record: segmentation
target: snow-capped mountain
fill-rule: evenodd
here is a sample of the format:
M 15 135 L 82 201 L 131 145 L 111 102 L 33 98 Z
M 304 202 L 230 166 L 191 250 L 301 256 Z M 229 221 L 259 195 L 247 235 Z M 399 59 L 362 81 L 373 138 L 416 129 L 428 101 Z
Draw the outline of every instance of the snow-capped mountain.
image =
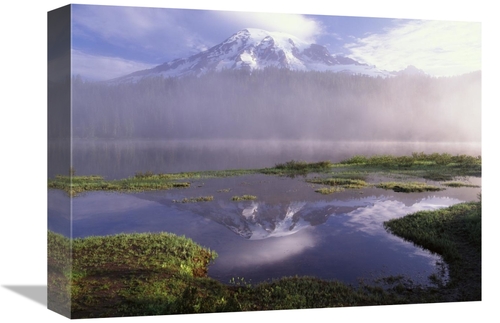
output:
M 253 240 L 258 240 L 276 237 L 281 237 L 291 235 L 305 228 L 325 222 L 332 212 L 332 207 L 327 203 L 321 202 L 309 203 L 302 201 L 293 201 L 286 203 L 280 203 L 276 204 L 263 202 L 249 201 L 237 203 L 219 200 L 214 203 L 201 205 L 197 204 L 185 205 L 178 205 L 178 207 L 202 216 L 223 225 L 233 232 L 246 239 Z
M 309 43 L 289 34 L 278 32 L 270 32 L 259 29 L 247 28 L 236 33 L 221 43 L 207 50 L 186 58 L 181 58 L 162 64 L 151 69 L 138 71 L 113 80 L 111 82 L 135 82 L 143 78 L 160 76 L 165 77 L 175 77 L 187 75 L 200 75 L 212 71 L 220 71 L 226 69 L 252 70 L 270 67 L 283 68 L 300 71 L 326 71 L 384 77 L 392 75 L 391 73 L 366 64 L 362 64 L 348 57 L 331 55 L 326 47 L 317 44 Z

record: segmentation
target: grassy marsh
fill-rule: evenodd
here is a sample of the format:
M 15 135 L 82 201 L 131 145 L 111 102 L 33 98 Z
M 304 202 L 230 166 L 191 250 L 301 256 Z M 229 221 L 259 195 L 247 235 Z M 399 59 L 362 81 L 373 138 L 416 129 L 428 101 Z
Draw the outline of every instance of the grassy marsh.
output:
M 325 195 L 326 195 L 338 192 L 342 192 L 346 190 L 345 189 L 341 187 L 322 187 L 324 188 L 319 188 L 314 191 Z
M 324 174 L 332 178 L 328 184 L 329 179 L 325 179 L 323 185 L 340 186 L 346 189 L 367 187 L 366 178 L 367 174 L 381 173 L 396 177 L 401 176 L 420 178 L 441 182 L 452 182 L 456 177 L 471 176 L 481 176 L 481 156 L 476 157 L 461 155 L 414 153 L 410 156 L 375 155 L 371 157 L 357 156 L 335 163 L 329 161 L 309 162 L 291 160 L 289 162 L 277 164 L 273 167 L 258 169 L 237 169 L 233 170 L 169 173 L 137 172 L 133 177 L 117 180 L 106 180 L 102 177 L 97 175 L 85 176 L 75 176 L 73 171 L 70 176 L 57 176 L 53 179 L 48 179 L 48 187 L 63 190 L 73 196 L 86 191 L 130 191 L 163 190 L 190 187 L 191 181 L 201 179 L 230 177 L 254 174 L 261 174 L 292 177 L 299 176 L 306 176 L 311 173 Z M 396 185 L 403 191 L 407 190 L 407 184 L 403 185 Z M 414 189 L 420 191 L 417 184 Z M 429 191 L 434 189 L 428 186 Z
M 402 277 L 386 277 L 370 284 L 361 283 L 358 288 L 338 281 L 330 281 L 309 277 L 286 277 L 253 285 L 245 282 L 243 278 L 224 284 L 206 276 L 208 267 L 217 257 L 216 252 L 202 247 L 189 239 L 166 233 L 123 234 L 72 240 L 48 231 L 49 291 L 49 309 L 70 308 L 72 318 L 223 312 L 379 305 L 469 301 L 481 300 L 481 201 L 464 203 L 434 211 L 423 211 L 385 222 L 384 225 L 388 231 L 427 249 L 442 255 L 449 268 L 450 281 L 442 282 L 434 276 L 435 286 L 424 287 L 416 285 Z
M 173 200 L 174 203 L 189 203 L 206 202 L 213 201 L 214 197 L 212 196 L 202 196 L 200 197 L 184 198 L 181 200 Z
M 310 173 L 326 172 L 331 170 L 334 164 L 329 161 L 309 162 L 292 160 L 284 163 L 278 163 L 273 167 L 269 168 L 259 169 L 258 172 L 265 174 L 283 176 L 293 177 L 298 176 L 304 176 Z
M 62 176 L 58 175 L 53 179 L 49 179 L 48 184 L 48 188 L 65 190 L 70 196 L 75 196 L 81 193 L 89 191 L 135 191 L 158 190 L 166 190 L 176 188 L 185 188 L 190 187 L 190 182 L 180 182 L 170 179 L 166 179 L 158 177 L 136 177 L 118 180 L 106 180 L 101 176 L 91 175 L 93 176 Z
M 417 287 L 401 279 L 388 279 L 381 285 L 362 285 L 357 288 L 335 281 L 326 281 L 311 277 L 287 277 L 255 285 L 246 283 L 225 285 L 207 276 L 208 265 L 216 259 L 216 252 L 202 247 L 191 240 L 171 234 L 127 234 L 71 240 L 49 231 L 48 236 L 48 307 L 60 313 L 71 311 L 72 318 L 219 312 L 374 305 L 477 300 L 481 300 L 481 201 L 465 203 L 435 211 L 420 212 L 384 223 L 385 228 L 390 232 L 440 255 L 449 266 L 450 281 L 444 284 L 436 279 L 436 287 Z M 283 176 L 304 176 L 313 173 L 323 176 L 303 179 L 309 183 L 328 186 L 316 189 L 318 193 L 329 194 L 342 190 L 375 186 L 403 192 L 410 191 L 418 192 L 440 190 L 445 188 L 406 179 L 414 177 L 439 182 L 443 187 L 457 187 L 474 186 L 454 179 L 465 176 L 481 176 L 481 157 L 415 153 L 410 156 L 356 156 L 336 164 L 328 162 L 311 163 L 292 161 L 269 168 L 169 174 L 137 173 L 131 178 L 109 181 L 100 176 L 65 176 L 57 176 L 48 182 L 49 188 L 64 190 L 73 196 L 86 191 L 128 191 L 159 190 L 190 187 L 192 180 L 207 178 L 260 174 Z M 405 180 L 372 184 L 367 178 L 376 173 L 392 176 L 402 176 Z M 214 196 L 201 196 L 176 201 L 181 203 L 210 201 Z M 255 195 L 232 196 L 233 201 L 254 200 Z M 218 190 L 227 193 L 230 189 Z
M 144 173 L 138 172 L 132 177 L 116 180 L 106 180 L 104 177 L 96 175 L 84 176 L 75 176 L 73 170 L 73 174 L 69 176 L 58 175 L 54 178 L 48 180 L 48 188 L 58 189 L 66 191 L 69 195 L 74 196 L 87 191 L 110 191 L 133 192 L 153 190 L 166 190 L 178 188 L 187 188 L 191 186 L 191 181 L 194 180 L 212 178 L 220 178 L 253 174 L 257 173 L 257 170 L 248 169 L 246 170 L 233 170 L 213 171 L 193 172 L 171 173 L 163 173 L 155 174 L 149 171 Z
M 358 289 L 337 281 L 326 281 L 311 277 L 286 277 L 252 286 L 242 279 L 236 283 L 224 285 L 206 276 L 208 265 L 216 258 L 216 253 L 198 246 L 190 240 L 165 233 L 153 234 L 127 234 L 71 240 L 49 231 L 49 274 L 53 278 L 49 282 L 49 307 L 56 310 L 62 306 L 70 308 L 71 318 L 89 318 L 122 316 L 174 314 L 309 308 L 404 303 L 403 299 L 393 293 L 378 288 L 368 287 Z M 59 263 L 50 257 L 58 253 L 62 245 L 71 245 L 72 255 L 72 267 L 63 261 Z M 56 294 L 67 296 L 55 298 Z M 60 240 L 58 245 L 53 242 Z
M 338 187 L 346 189 L 357 189 L 365 187 L 368 185 L 365 180 L 339 177 L 331 177 L 327 178 L 319 178 L 307 179 L 306 182 L 331 186 Z
M 257 196 L 251 195 L 244 195 L 240 196 L 234 196 L 232 197 L 232 201 L 239 201 L 252 200 L 256 200 L 257 198 Z
M 71 314 L 72 318 L 166 314 L 182 312 L 184 292 L 193 286 L 207 284 L 211 286 L 220 285 L 214 281 L 206 281 L 207 267 L 217 256 L 216 252 L 202 247 L 187 238 L 168 233 L 121 234 L 110 236 L 70 239 L 49 231 L 48 235 L 49 267 L 49 280 L 48 289 L 49 308 L 55 309 L 68 308 L 71 304 Z M 72 257 L 66 252 L 70 250 Z
M 388 190 L 392 190 L 395 192 L 401 192 L 406 193 L 415 192 L 438 191 L 443 190 L 443 188 L 421 182 L 381 182 L 383 183 L 376 184 L 375 187 L 384 189 Z
M 446 300 L 464 301 L 475 300 L 481 300 L 481 200 L 463 203 L 434 211 L 421 211 L 401 218 L 388 221 L 383 224 L 390 232 L 433 252 L 440 254 L 449 266 L 450 281 L 440 292 Z
M 442 185 L 450 187 L 472 187 L 479 188 L 480 186 L 467 183 L 456 181 L 452 181 L 454 182 L 446 182 L 442 183 Z
M 371 172 L 380 172 L 404 174 L 436 181 L 449 181 L 458 176 L 481 176 L 481 168 L 482 160 L 480 155 L 476 157 L 467 155 L 452 155 L 445 153 L 440 154 L 438 153 L 426 154 L 422 152 L 415 152 L 408 156 L 376 155 L 369 157 L 356 155 L 335 165 L 338 167 L 342 166 L 354 169 L 361 169 Z

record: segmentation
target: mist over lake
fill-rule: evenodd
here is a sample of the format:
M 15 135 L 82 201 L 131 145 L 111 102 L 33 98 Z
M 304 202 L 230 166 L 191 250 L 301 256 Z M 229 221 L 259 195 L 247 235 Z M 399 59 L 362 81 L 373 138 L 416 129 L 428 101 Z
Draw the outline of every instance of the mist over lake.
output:
M 134 83 L 114 84 L 103 82 L 86 82 L 74 77 L 72 91 L 72 142 L 74 168 L 79 175 L 97 174 L 114 178 L 131 176 L 140 171 L 171 172 L 268 167 L 291 159 L 309 161 L 329 160 L 335 163 L 356 154 L 384 154 L 403 155 L 415 152 L 481 155 L 481 72 L 459 76 L 438 78 L 425 75 L 406 75 L 384 78 L 323 72 L 301 72 L 270 68 L 259 71 L 225 71 L 196 77 L 174 78 L 145 78 Z M 67 149 L 67 145 L 52 139 L 49 149 L 49 161 L 59 160 L 57 151 Z M 67 167 L 51 163 L 48 176 L 67 173 Z M 56 136 L 61 130 L 57 126 L 49 128 L 49 135 Z
M 145 78 L 134 83 L 116 84 L 85 82 L 75 77 L 73 84 L 72 111 L 73 137 L 78 138 L 138 139 L 218 139 L 271 140 L 384 141 L 477 142 L 481 140 L 481 73 L 477 72 L 455 77 L 437 78 L 424 75 L 403 75 L 385 78 L 324 72 L 303 72 L 272 68 L 259 71 L 224 71 L 195 77 L 173 78 Z
M 196 171 L 235 169 L 249 169 L 269 167 L 291 160 L 298 160 L 312 162 L 327 160 L 338 162 L 356 155 L 363 155 L 370 156 L 379 154 L 402 155 L 409 155 L 413 152 L 461 154 L 467 154 L 473 156 L 481 156 L 481 142 L 411 142 L 347 141 L 293 140 L 153 140 L 138 139 L 134 140 L 88 139 L 77 139 L 72 142 L 74 169 L 77 175 L 101 175 L 108 179 L 117 179 L 133 176 L 138 172 L 170 173 Z M 49 178 L 59 174 L 67 174 L 66 166 L 55 167 L 58 163 L 54 162 L 49 174 Z M 57 145 L 54 145 L 54 151 L 57 151 Z

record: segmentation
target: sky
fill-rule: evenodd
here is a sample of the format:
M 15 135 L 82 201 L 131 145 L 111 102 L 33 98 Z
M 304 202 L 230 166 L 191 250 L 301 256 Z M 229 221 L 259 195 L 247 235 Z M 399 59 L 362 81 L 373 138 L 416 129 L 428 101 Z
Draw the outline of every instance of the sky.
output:
M 321 15 L 313 14 L 269 13 L 263 12 L 189 9 L 96 5 L 73 5 L 72 18 L 72 42 L 73 74 L 77 74 L 88 80 L 98 80 L 109 79 L 156 66 L 174 59 L 187 57 L 216 45 L 241 29 L 254 28 L 289 33 L 306 41 L 326 46 L 331 54 L 347 56 L 358 61 L 389 71 L 397 71 L 412 65 L 433 76 L 451 76 L 481 70 L 481 23 L 473 21 L 430 20 Z

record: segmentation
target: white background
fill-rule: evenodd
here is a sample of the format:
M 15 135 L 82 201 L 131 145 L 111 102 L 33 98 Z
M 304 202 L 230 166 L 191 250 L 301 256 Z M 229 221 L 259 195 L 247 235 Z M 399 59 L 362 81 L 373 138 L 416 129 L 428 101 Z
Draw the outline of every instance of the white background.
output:
M 62 1 L 30 1 L 7 1 L 1 10 L 0 67 L 1 90 L 0 95 L 0 127 L 2 142 L 0 149 L 1 254 L 0 259 L 0 319 L 4 322 L 20 321 L 25 322 L 44 321 L 59 322 L 67 319 L 46 309 L 46 297 L 43 291 L 46 285 L 46 254 L 47 204 L 46 199 L 47 162 L 46 145 L 47 121 L 46 92 L 47 12 L 67 4 Z M 196 315 L 120 318 L 109 318 L 108 321 L 129 322 L 193 322 L 201 320 L 229 322 L 235 320 L 246 322 L 258 320 L 307 320 L 391 322 L 447 321 L 452 322 L 491 322 L 498 318 L 498 312 L 492 313 L 498 300 L 498 241 L 496 232 L 499 214 L 494 207 L 497 190 L 494 186 L 497 176 L 495 159 L 498 150 L 497 135 L 498 84 L 499 70 L 497 62 L 500 58 L 497 43 L 500 39 L 497 35 L 500 30 L 495 2 L 488 0 L 464 1 L 460 2 L 440 0 L 398 1 L 381 0 L 373 1 L 340 1 L 308 0 L 301 3 L 289 1 L 252 0 L 247 2 L 214 0 L 210 1 L 150 1 L 106 1 L 78 1 L 81 4 L 97 4 L 250 11 L 424 19 L 482 21 L 483 39 L 483 203 L 483 301 L 466 303 L 346 308 Z M 16 292 L 24 285 L 39 293 L 27 296 Z

